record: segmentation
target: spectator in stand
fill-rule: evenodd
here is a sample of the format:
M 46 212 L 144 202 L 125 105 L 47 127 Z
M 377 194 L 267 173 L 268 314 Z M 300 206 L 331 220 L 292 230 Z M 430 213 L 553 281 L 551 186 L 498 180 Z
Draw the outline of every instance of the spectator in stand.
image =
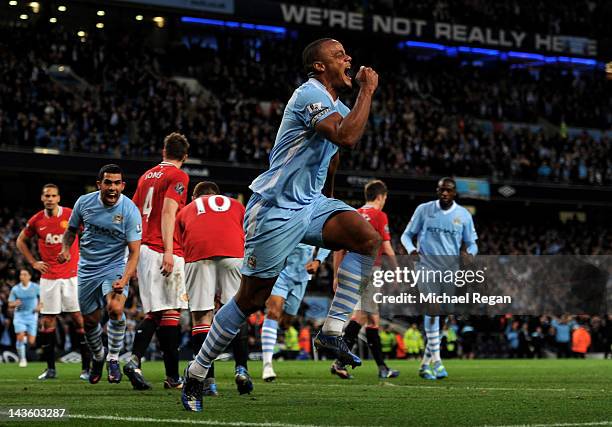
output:
M 567 358 L 571 356 L 571 331 L 575 323 L 569 319 L 569 316 L 565 315 L 558 319 L 553 319 L 550 325 L 554 328 L 555 334 L 555 341 L 557 348 L 557 358 Z
M 584 358 L 588 350 L 591 345 L 591 336 L 588 330 L 581 324 L 574 325 L 574 328 L 572 334 L 572 350 L 574 357 L 580 358 Z

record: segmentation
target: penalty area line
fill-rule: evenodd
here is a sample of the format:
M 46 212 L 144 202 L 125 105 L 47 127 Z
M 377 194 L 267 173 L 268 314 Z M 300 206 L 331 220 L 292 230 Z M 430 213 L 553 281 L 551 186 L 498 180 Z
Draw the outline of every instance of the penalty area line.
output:
M 239 427 L 324 427 L 320 425 L 302 424 L 293 424 L 282 422 L 251 422 L 207 420 L 166 418 L 134 417 L 115 416 L 74 414 L 69 414 L 68 417 L 72 419 L 99 420 L 126 422 L 143 422 L 150 423 L 173 424 L 200 425 Z M 351 426 L 333 426 L 336 427 L 353 427 Z

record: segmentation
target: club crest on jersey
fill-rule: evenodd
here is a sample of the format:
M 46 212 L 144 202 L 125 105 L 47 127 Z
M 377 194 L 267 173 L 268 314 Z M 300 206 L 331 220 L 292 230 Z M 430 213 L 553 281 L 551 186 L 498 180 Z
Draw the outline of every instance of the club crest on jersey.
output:
M 256 262 L 257 264 L 256 257 L 252 255 L 248 257 L 248 261 L 247 262 L 249 267 L 253 269 L 257 268 L 256 267 Z
M 123 215 L 119 214 L 115 215 L 113 217 L 112 223 L 115 224 L 121 224 L 123 221 Z
M 461 225 L 461 221 L 459 217 L 455 217 L 453 220 L 453 224 L 456 225 Z
M 68 225 L 68 221 L 66 220 L 62 220 L 60 223 L 60 227 L 63 229 L 67 229 Z
M 182 194 L 184 191 L 184 185 L 180 182 L 178 183 L 177 183 L 174 189 L 175 190 L 177 194 L 182 195 Z

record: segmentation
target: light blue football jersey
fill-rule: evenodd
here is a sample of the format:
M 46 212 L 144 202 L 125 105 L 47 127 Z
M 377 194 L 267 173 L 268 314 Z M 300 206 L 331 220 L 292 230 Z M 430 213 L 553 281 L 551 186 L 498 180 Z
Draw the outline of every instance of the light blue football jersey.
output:
M 36 315 L 35 310 L 37 306 L 40 293 L 40 289 L 38 284 L 31 282 L 25 288 L 21 282 L 11 288 L 9 296 L 9 302 L 15 302 L 18 298 L 21 302 L 21 305 L 15 308 L 15 316 L 26 317 L 32 317 Z
M 438 201 L 431 201 L 418 206 L 413 215 L 402 236 L 401 240 L 410 254 L 415 248 L 411 239 L 418 235 L 417 244 L 419 254 L 441 256 L 445 255 L 452 256 L 459 256 L 462 243 L 465 243 L 468 253 L 475 255 L 477 251 L 476 241 L 478 237 L 474 225 L 472 217 L 469 211 L 455 202 L 448 210 L 442 210 Z
M 307 272 L 305 267 L 308 262 L 312 261 L 315 247 L 300 242 L 288 257 L 286 263 L 285 267 L 281 273 L 284 276 L 294 282 L 308 282 L 312 276 Z M 317 254 L 316 259 L 320 261 L 321 263 L 326 259 L 330 252 L 328 249 L 320 248 Z
M 329 93 L 318 80 L 311 78 L 295 90 L 286 107 L 283 116 L 270 157 L 270 168 L 255 179 L 249 187 L 252 191 L 261 195 L 265 199 L 280 208 L 299 209 L 308 204 L 321 192 L 325 182 L 330 161 L 339 149 L 336 145 L 315 132 L 315 125 L 335 112 L 345 117 L 351 110 L 338 99 L 334 101 Z
M 78 268 L 78 279 L 85 281 L 113 274 L 121 275 L 125 266 L 127 254 L 127 243 L 141 240 L 142 229 L 140 212 L 134 203 L 124 195 L 120 195 L 116 204 L 111 207 L 105 206 L 100 198 L 100 192 L 98 191 L 81 196 L 76 203 L 69 221 L 69 227 L 78 229 L 83 224 L 83 231 L 80 241 L 80 256 Z

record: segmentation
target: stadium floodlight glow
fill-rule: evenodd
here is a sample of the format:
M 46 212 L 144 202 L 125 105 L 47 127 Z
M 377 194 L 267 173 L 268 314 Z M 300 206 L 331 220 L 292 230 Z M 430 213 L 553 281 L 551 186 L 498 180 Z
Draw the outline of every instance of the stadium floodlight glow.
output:
M 136 15 L 135 18 L 135 20 L 140 21 L 142 21 L 144 19 L 143 15 Z
M 55 17 L 51 17 L 49 20 L 50 23 L 57 23 L 57 18 Z
M 101 16 L 99 17 L 105 16 L 105 11 L 103 10 L 98 10 L 97 12 L 97 16 Z
M 61 12 L 65 12 L 67 9 L 68 8 L 64 5 L 59 5 L 61 6 L 58 6 L 57 10 Z
M 29 18 L 27 14 L 22 14 L 18 17 L 22 20 L 27 20 Z
M 81 30 L 77 32 L 77 36 L 82 38 L 86 36 L 86 35 L 85 31 Z
M 32 9 L 33 13 L 39 13 L 40 9 L 40 3 L 35 1 L 29 3 L 29 7 Z
M 15 0 L 11 0 L 10 2 L 9 0 L 9 5 L 12 6 L 17 6 L 18 2 Z
M 408 41 L 404 44 L 409 47 L 420 48 L 436 50 L 443 50 L 446 48 L 444 45 L 432 43 L 423 42 L 415 41 Z
M 160 16 L 157 16 L 153 18 L 153 22 L 155 23 L 158 28 L 163 28 L 165 25 L 165 18 Z
M 104 23 L 100 22 L 96 23 L 96 28 L 101 29 L 105 28 L 104 27 Z
M 528 52 L 510 51 L 502 51 L 495 49 L 490 49 L 478 47 L 462 46 L 449 46 L 441 44 L 409 40 L 399 43 L 399 47 L 405 47 L 425 49 L 440 51 L 444 51 L 449 56 L 456 56 L 457 52 L 498 57 L 502 60 L 506 60 L 509 58 L 521 59 L 530 61 L 530 65 L 546 63 L 558 63 L 577 64 L 592 67 L 603 66 L 603 64 L 594 59 L 563 56 L 548 56 L 541 54 Z
M 525 59 L 529 59 L 533 60 L 542 61 L 545 59 L 544 55 L 532 53 L 524 52 L 509 51 L 511 52 L 508 52 L 508 57 Z
M 232 28 L 239 28 L 273 33 L 278 34 L 284 34 L 288 31 L 285 27 L 268 25 L 261 25 L 257 24 L 232 21 L 226 21 L 215 19 L 201 18 L 185 16 L 181 17 L 181 22 L 190 23 L 202 25 L 223 27 Z

